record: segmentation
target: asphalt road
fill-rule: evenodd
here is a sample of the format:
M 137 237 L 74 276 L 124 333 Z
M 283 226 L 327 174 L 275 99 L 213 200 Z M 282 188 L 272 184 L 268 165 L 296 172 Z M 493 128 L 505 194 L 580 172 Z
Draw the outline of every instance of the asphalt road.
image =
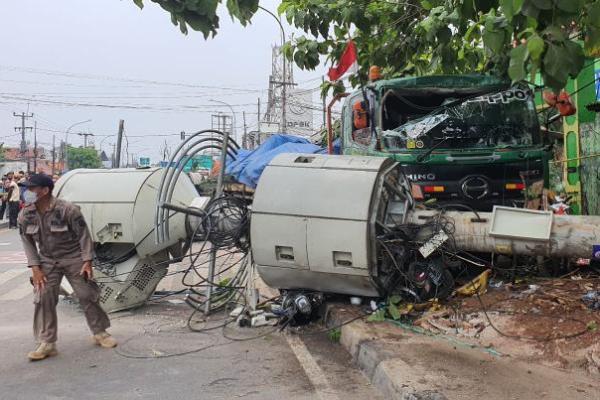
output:
M 76 305 L 64 299 L 59 302 L 59 355 L 40 362 L 29 362 L 25 354 L 35 347 L 32 335 L 32 293 L 24 256 L 17 233 L 6 229 L 0 232 L 0 398 L 5 400 L 52 399 L 236 399 L 318 399 L 322 400 L 381 399 L 380 395 L 354 366 L 348 354 L 337 344 L 331 342 L 324 334 L 310 335 L 270 334 L 255 340 L 233 341 L 225 338 L 221 328 L 199 334 L 191 332 L 184 325 L 191 310 L 184 304 L 174 304 L 164 300 L 132 311 L 112 314 L 112 334 L 121 342 L 115 351 L 93 346 L 83 316 Z M 250 338 L 270 331 L 233 328 L 226 331 L 229 337 Z M 195 351 L 191 354 L 162 358 L 155 358 L 188 351 Z M 217 316 L 205 326 L 215 326 L 220 323 Z

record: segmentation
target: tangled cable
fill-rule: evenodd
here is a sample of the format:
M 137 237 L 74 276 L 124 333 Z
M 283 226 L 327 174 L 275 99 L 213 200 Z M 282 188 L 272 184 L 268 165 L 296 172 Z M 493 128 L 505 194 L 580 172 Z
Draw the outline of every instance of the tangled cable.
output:
M 224 195 L 216 198 L 210 201 L 206 207 L 206 218 L 202 218 L 201 228 L 204 235 L 203 240 L 207 241 L 218 248 L 223 249 L 236 248 L 245 254 L 249 248 L 249 232 L 250 218 L 248 208 L 244 199 L 228 195 Z

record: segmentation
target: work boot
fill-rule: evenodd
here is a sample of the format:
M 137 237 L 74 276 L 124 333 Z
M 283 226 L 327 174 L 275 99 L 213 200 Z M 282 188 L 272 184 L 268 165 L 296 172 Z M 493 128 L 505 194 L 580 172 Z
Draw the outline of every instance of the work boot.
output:
M 99 333 L 94 335 L 93 338 L 96 344 L 104 348 L 113 348 L 117 346 L 117 342 L 110 334 L 105 331 Z
M 32 361 L 38 361 L 57 354 L 56 346 L 55 343 L 48 343 L 42 342 L 35 351 L 29 352 L 27 356 Z

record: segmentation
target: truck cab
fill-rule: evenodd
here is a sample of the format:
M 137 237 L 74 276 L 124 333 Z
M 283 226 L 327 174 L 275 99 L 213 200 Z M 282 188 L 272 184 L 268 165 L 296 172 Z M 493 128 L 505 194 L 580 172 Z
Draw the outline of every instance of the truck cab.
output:
M 401 78 L 377 81 L 347 96 L 342 109 L 342 153 L 389 157 L 399 162 L 413 185 L 413 192 L 423 200 L 434 199 L 440 206 L 457 204 L 488 212 L 495 205 L 524 206 L 526 191 L 533 187 L 542 188 L 548 181 L 548 153 L 542 141 L 533 92 L 526 84 L 511 85 L 508 81 L 491 76 L 477 75 L 454 75 Z

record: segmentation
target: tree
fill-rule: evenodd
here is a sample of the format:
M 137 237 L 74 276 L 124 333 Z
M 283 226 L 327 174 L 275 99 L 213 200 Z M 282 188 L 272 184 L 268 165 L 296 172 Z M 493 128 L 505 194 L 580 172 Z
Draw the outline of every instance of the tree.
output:
M 193 30 L 202 32 L 205 38 L 215 35 L 219 26 L 219 18 L 216 13 L 218 6 L 223 0 L 151 0 L 170 13 L 172 22 L 175 26 L 179 26 L 182 33 L 187 34 L 189 26 Z M 259 0 L 226 0 L 226 5 L 232 18 L 236 19 L 244 26 L 246 26 L 258 8 Z M 143 0 L 132 0 L 138 7 L 143 8 Z
M 297 38 L 287 44 L 284 52 L 302 69 L 313 69 L 319 64 L 321 55 L 332 62 L 338 58 L 350 37 L 356 42 L 363 80 L 369 65 L 381 65 L 386 76 L 481 72 L 510 77 L 514 81 L 532 79 L 540 71 L 546 85 L 557 91 L 565 86 L 568 77 L 576 77 L 584 65 L 584 49 L 588 56 L 594 57 L 600 55 L 600 1 L 593 0 L 283 0 L 278 11 L 285 15 L 288 21 L 308 34 Z
M 92 148 L 77 148 L 69 146 L 67 150 L 68 154 L 68 165 L 69 169 L 86 168 L 98 168 L 103 167 L 99 156 L 96 150 Z
M 338 59 L 347 41 L 351 38 L 356 42 L 362 74 L 351 81 L 355 85 L 364 78 L 369 65 L 382 65 L 385 76 L 421 75 L 439 73 L 467 73 L 478 72 L 510 77 L 514 81 L 533 79 L 537 72 L 541 73 L 545 83 L 556 91 L 564 87 L 569 77 L 575 77 L 584 66 L 584 56 L 595 57 L 600 56 L 600 0 L 282 0 L 278 10 L 288 22 L 308 34 L 296 38 L 284 47 L 285 54 L 303 69 L 314 69 L 324 56 L 331 63 Z M 259 0 L 152 0 L 171 14 L 171 20 L 186 34 L 189 28 L 203 33 L 205 38 L 216 35 L 220 20 L 216 14 L 217 6 L 225 1 L 230 15 L 244 25 L 248 24 L 258 8 Z M 139 7 L 143 7 L 143 0 L 133 0 Z M 332 85 L 328 82 L 324 89 L 329 89 Z M 343 90 L 338 84 L 334 89 Z

